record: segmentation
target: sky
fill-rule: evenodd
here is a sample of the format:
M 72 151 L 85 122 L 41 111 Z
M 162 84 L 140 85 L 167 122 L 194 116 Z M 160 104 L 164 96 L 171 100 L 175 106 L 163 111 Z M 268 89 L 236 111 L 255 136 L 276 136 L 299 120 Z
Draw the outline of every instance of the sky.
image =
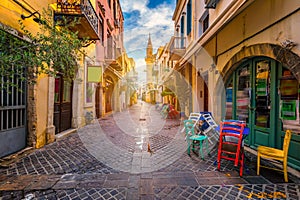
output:
M 174 32 L 174 23 L 172 20 L 173 13 L 175 9 L 176 0 L 120 0 L 120 2 L 124 17 L 124 43 L 126 51 L 129 57 L 133 57 L 136 63 L 136 70 L 139 75 L 139 82 L 145 81 L 146 74 L 144 70 L 145 70 L 145 62 L 146 50 L 149 34 L 151 35 L 151 39 L 153 47 L 153 53 L 156 53 L 158 47 L 163 46 L 169 41 Z

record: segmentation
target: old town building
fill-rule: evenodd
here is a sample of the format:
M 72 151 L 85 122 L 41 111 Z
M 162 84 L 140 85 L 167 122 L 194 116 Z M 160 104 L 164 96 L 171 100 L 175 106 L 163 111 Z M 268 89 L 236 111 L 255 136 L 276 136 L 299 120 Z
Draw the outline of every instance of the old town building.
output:
M 51 9 L 54 21 L 64 19 L 78 19 L 80 23 L 73 27 L 71 31 L 78 32 L 78 38 L 88 38 L 87 43 L 83 45 L 78 60 L 79 68 L 74 79 L 71 83 L 66 81 L 64 75 L 59 73 L 54 77 L 41 74 L 34 85 L 28 85 L 24 82 L 18 82 L 24 91 L 5 94 L 1 90 L 0 121 L 0 157 L 17 152 L 27 147 L 39 148 L 54 141 L 58 137 L 71 132 L 114 110 L 119 111 L 134 102 L 134 91 L 129 91 L 125 89 L 126 83 L 125 74 L 133 70 L 131 78 L 136 76 L 134 59 L 128 57 L 123 45 L 123 18 L 121 6 L 118 0 L 107 1 L 103 0 L 95 1 L 86 0 L 76 1 L 63 1 L 59 0 L 45 1 L 32 1 L 6 0 L 0 2 L 0 26 L 9 27 L 11 35 L 23 41 L 28 40 L 23 32 L 18 22 L 20 19 L 32 34 L 41 33 L 39 23 L 45 21 L 44 10 Z
M 183 0 L 177 2 L 175 11 L 173 15 L 174 27 L 174 35 L 165 47 L 166 61 L 160 61 L 165 68 L 169 68 L 174 72 L 163 75 L 165 81 L 174 79 L 174 74 L 180 74 L 192 88 L 192 97 L 179 108 L 187 114 L 193 111 L 211 111 L 218 122 L 224 119 L 236 119 L 246 121 L 251 130 L 251 134 L 246 139 L 247 145 L 254 149 L 261 145 L 281 148 L 284 136 L 284 130 L 291 129 L 293 133 L 290 145 L 288 164 L 292 167 L 299 169 L 300 159 L 297 153 L 300 146 L 299 104 L 300 56 L 300 34 L 296 27 L 299 27 L 300 13 L 299 15 L 300 2 L 291 0 L 279 0 L 275 1 L 269 0 L 262 1 L 256 0 Z

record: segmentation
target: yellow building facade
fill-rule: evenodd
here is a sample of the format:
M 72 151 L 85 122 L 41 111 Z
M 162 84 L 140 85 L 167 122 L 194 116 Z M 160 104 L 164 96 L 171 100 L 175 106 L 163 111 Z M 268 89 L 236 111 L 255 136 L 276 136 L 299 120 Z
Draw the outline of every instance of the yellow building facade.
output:
M 27 85 L 23 93 L 23 99 L 19 99 L 14 102 L 8 97 L 6 101 L 2 95 L 1 102 L 6 108 L 1 110 L 1 116 L 10 117 L 14 123 L 5 125 L 7 119 L 1 118 L 0 141 L 6 141 L 7 145 L 3 145 L 3 149 L 1 149 L 0 158 L 28 147 L 39 148 L 54 141 L 59 134 L 72 131 L 86 124 L 86 111 L 94 109 L 93 105 L 88 106 L 85 101 L 85 93 L 86 89 L 85 84 L 87 80 L 87 66 L 91 63 L 95 62 L 96 52 L 95 44 L 91 44 L 84 48 L 85 54 L 81 53 L 79 60 L 79 67 L 75 80 L 68 84 L 63 78 L 63 74 L 53 77 L 42 75 L 38 76 L 36 84 L 32 85 Z M 13 37 L 17 37 L 21 40 L 27 40 L 26 35 L 23 34 L 18 22 L 20 19 L 27 29 L 33 34 L 41 33 L 39 23 L 45 18 L 43 10 L 52 9 L 54 15 L 56 15 L 64 5 L 60 4 L 55 0 L 42 1 L 28 0 L 24 1 L 20 0 L 5 0 L 0 2 L 0 22 L 1 26 L 10 28 L 12 30 L 10 33 Z M 95 15 L 95 2 L 82 1 Z M 21 100 L 25 102 L 18 107 L 9 105 Z M 91 34 L 98 36 L 95 32 Z M 85 12 L 80 9 L 79 12 Z M 21 130 L 18 132 L 14 131 Z

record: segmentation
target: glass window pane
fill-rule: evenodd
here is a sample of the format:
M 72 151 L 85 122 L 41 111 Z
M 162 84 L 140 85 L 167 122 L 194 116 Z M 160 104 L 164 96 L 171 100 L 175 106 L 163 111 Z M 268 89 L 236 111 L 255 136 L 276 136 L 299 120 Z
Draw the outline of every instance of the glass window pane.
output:
M 255 119 L 256 126 L 265 127 L 265 128 L 269 128 L 270 124 L 269 122 L 270 118 L 270 94 L 269 90 L 270 86 L 270 62 L 268 61 L 261 61 L 256 63 L 256 96 L 256 114 Z
M 282 78 L 280 81 L 280 92 L 281 96 L 280 103 L 280 111 L 279 109 L 281 120 L 282 118 L 283 126 L 283 130 L 290 129 L 292 132 L 300 134 L 300 105 L 299 101 L 300 97 L 300 87 L 297 80 L 288 69 L 284 68 L 283 68 L 281 76 Z M 290 77 L 289 79 L 283 78 L 287 76 L 291 76 Z
M 232 109 L 233 95 L 232 97 L 233 93 L 233 82 L 232 77 L 228 84 L 226 88 L 226 110 L 225 119 L 231 119 L 233 118 L 232 113 Z
M 93 91 L 92 83 L 86 83 L 86 103 L 92 103 L 92 99 Z
M 248 65 L 238 70 L 237 75 L 238 76 L 237 81 L 237 85 L 236 104 L 236 116 L 238 120 L 246 121 L 248 124 L 249 116 L 250 94 L 250 69 L 249 65 Z
M 59 77 L 55 78 L 55 90 L 54 99 L 55 103 L 59 103 L 60 101 L 60 83 L 61 79 L 62 78 Z
M 66 81 L 64 81 L 64 91 L 63 98 L 63 102 L 71 102 L 71 83 L 70 83 Z

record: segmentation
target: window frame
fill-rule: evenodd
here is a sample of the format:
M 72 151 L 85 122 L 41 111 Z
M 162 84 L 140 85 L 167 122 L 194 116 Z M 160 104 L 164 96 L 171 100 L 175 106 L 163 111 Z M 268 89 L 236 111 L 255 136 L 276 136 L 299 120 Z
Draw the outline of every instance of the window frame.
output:
M 198 35 L 199 37 L 203 35 L 203 34 L 209 27 L 209 12 L 210 11 L 206 10 L 205 11 L 199 19 L 198 31 Z

